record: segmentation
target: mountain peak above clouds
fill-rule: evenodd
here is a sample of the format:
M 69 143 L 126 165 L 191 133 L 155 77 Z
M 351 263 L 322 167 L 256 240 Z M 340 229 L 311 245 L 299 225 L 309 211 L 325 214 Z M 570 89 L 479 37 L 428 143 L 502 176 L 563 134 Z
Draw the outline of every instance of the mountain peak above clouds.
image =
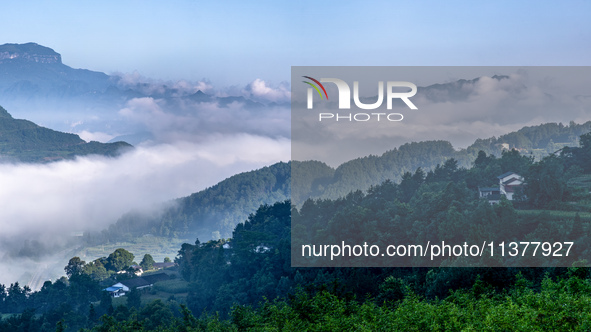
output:
M 20 44 L 11 44 L 9 43 L 0 45 L 0 63 L 3 63 L 11 61 L 19 61 L 41 63 L 46 63 L 48 64 L 53 63 L 62 64 L 61 55 L 50 48 L 31 42 L 30 43 Z
M 93 137 L 124 137 L 138 144 L 144 142 L 152 144 L 174 140 L 195 140 L 198 132 L 201 138 L 206 133 L 234 133 L 238 131 L 253 134 L 288 136 L 288 121 L 289 103 L 269 106 L 269 102 L 277 98 L 265 99 L 264 95 L 273 89 L 260 82 L 263 96 L 244 87 L 231 87 L 227 92 L 217 93 L 207 81 L 165 81 L 144 77 L 137 73 L 114 73 L 110 75 L 102 72 L 73 68 L 62 62 L 60 54 L 50 48 L 33 43 L 0 45 L 0 103 L 16 117 L 32 120 L 50 128 L 65 132 L 101 134 Z M 282 123 L 282 127 L 262 126 L 254 121 L 247 124 L 237 119 L 252 118 L 254 113 L 264 112 L 273 124 Z M 219 126 L 219 112 L 232 115 L 235 122 Z
M 26 43 L 24 44 L 6 44 L 0 45 L 0 95 L 3 105 L 16 109 L 17 103 L 9 103 L 13 99 L 30 100 L 45 100 L 49 98 L 93 97 L 102 92 L 111 84 L 109 76 L 104 73 L 81 69 L 74 69 L 62 63 L 61 55 L 52 49 L 35 43 Z

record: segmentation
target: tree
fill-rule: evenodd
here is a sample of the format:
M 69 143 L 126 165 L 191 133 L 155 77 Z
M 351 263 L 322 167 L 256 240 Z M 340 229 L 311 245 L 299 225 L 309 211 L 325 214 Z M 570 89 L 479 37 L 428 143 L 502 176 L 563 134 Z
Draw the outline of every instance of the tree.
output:
M 416 171 L 414 175 L 409 172 L 404 173 L 399 187 L 402 192 L 401 202 L 409 202 L 417 190 L 424 181 L 425 175 L 424 171 L 419 167 Z
M 131 265 L 135 256 L 130 252 L 122 248 L 119 248 L 109 255 L 107 259 L 108 267 L 115 271 L 119 271 L 123 270 Z
M 70 278 L 74 275 L 78 275 L 82 273 L 85 262 L 83 261 L 78 257 L 74 257 L 69 260 L 68 264 L 64 269 L 66 273 L 66 275 Z
M 100 259 L 97 259 L 96 261 L 90 262 L 84 266 L 83 271 L 94 279 L 97 280 L 103 280 L 109 277 L 109 274 Z
M 140 320 L 145 321 L 145 326 L 147 330 L 154 330 L 160 327 L 165 326 L 169 326 L 173 320 L 173 314 L 169 307 L 159 299 L 157 299 L 149 303 L 148 303 L 144 309 L 140 311 L 139 316 Z
M 113 310 L 112 302 L 112 298 L 110 294 L 108 292 L 104 291 L 103 290 L 99 306 L 102 315 L 103 314 L 108 313 L 108 312 Z
M 98 319 L 96 312 L 96 311 L 93 304 L 91 303 L 90 305 L 88 318 L 91 323 L 96 323 Z
M 4 312 L 5 311 L 4 306 L 5 308 L 5 302 L 7 295 L 7 290 L 5 285 L 4 284 L 0 284 L 0 312 Z M 44 285 L 45 287 L 45 284 Z
M 539 162 L 532 165 L 529 170 L 526 177 L 527 186 L 525 191 L 526 195 L 533 206 L 539 208 L 548 208 L 549 204 L 554 204 L 558 202 L 562 202 L 567 190 L 566 182 L 567 180 L 564 175 L 564 165 L 562 160 L 552 154 Z
M 379 293 L 377 299 L 378 303 L 382 303 L 387 302 L 393 303 L 403 299 L 408 287 L 404 280 L 392 276 L 388 276 L 383 283 L 379 285 Z
M 522 156 L 517 150 L 513 150 L 507 151 L 503 151 L 502 156 L 499 160 L 502 172 L 515 172 L 519 174 L 523 174 L 527 172 L 527 171 L 534 161 L 534 157 Z
M 140 309 L 141 305 L 141 295 L 140 291 L 136 288 L 133 288 L 129 294 L 127 300 L 127 306 L 130 308 L 135 307 L 136 309 Z
M 580 144 L 581 146 L 577 154 L 577 160 L 579 165 L 584 171 L 589 172 L 591 171 L 591 132 L 580 136 Z
M 477 157 L 474 162 L 474 167 L 482 170 L 486 169 L 486 167 L 490 165 L 490 163 L 494 161 L 494 155 L 489 156 L 488 157 L 484 151 L 480 150 L 478 153 Z
M 56 325 L 56 332 L 62 332 L 66 330 L 67 326 L 64 322 L 64 319 L 61 319 Z
M 152 269 L 155 262 L 153 258 L 150 254 L 145 254 L 141 262 L 140 261 L 140 265 L 144 271 Z
M 25 308 L 27 300 L 31 292 L 30 288 L 26 284 L 22 289 L 17 281 L 9 286 L 6 290 L 7 298 L 5 298 L 5 305 L 10 312 L 17 312 Z
M 165 257 L 164 260 L 165 263 L 167 263 L 171 262 L 171 259 L 169 257 Z

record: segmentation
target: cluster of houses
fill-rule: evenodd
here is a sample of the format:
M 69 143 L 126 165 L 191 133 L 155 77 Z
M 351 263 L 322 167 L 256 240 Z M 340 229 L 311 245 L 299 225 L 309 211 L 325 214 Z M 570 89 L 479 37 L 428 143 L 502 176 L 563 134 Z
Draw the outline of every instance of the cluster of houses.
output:
M 496 177 L 499 179 L 499 187 L 479 187 L 479 197 L 488 200 L 490 204 L 494 205 L 499 203 L 502 196 L 506 197 L 509 200 L 513 200 L 515 192 L 520 189 L 524 187 L 524 181 L 523 177 L 518 174 L 514 172 L 507 172 Z

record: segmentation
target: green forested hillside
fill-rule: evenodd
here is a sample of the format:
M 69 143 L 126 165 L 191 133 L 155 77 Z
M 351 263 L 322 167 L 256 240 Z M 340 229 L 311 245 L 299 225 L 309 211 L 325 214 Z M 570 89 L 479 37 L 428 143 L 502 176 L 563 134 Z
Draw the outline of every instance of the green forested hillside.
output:
M 42 162 L 46 162 L 64 159 L 69 159 L 79 156 L 91 154 L 97 154 L 111 156 L 119 155 L 121 149 L 130 147 L 132 146 L 124 142 L 109 143 L 107 144 L 96 142 L 87 143 L 77 135 L 55 131 L 47 128 L 41 127 L 30 121 L 18 119 L 14 119 L 5 109 L 0 106 L 0 161 Z
M 334 182 L 335 169 L 319 161 L 291 161 L 291 172 L 290 172 L 293 183 L 297 183 L 298 187 L 297 191 L 292 190 L 291 195 L 292 201 L 299 202 L 305 200 L 307 196 L 316 197 L 322 196 L 327 186 Z
M 150 217 L 137 213 L 128 213 L 122 217 L 103 234 L 103 239 L 113 241 L 121 239 L 126 240 L 133 237 L 148 234 L 173 237 L 190 238 L 197 237 L 208 240 L 212 238 L 226 238 L 231 236 L 232 231 L 237 224 L 245 219 L 262 204 L 268 204 L 289 199 L 291 182 L 290 171 L 290 163 L 281 162 L 276 164 L 253 171 L 237 174 L 211 187 L 186 197 L 177 199 L 172 207 L 165 209 L 164 213 L 155 217 Z
M 420 167 L 427 170 L 434 168 L 438 164 L 443 164 L 448 158 L 461 158 L 448 141 L 426 141 L 409 143 L 386 152 L 380 156 L 371 155 L 366 157 L 355 159 L 342 164 L 335 169 L 332 179 L 325 178 L 322 188 L 315 188 L 310 197 L 335 199 L 343 196 L 354 190 L 367 190 L 370 186 L 378 184 L 388 179 L 398 182 L 405 172 L 413 171 Z M 296 197 L 292 200 L 297 206 L 303 202 Z M 294 192 L 300 193 L 299 181 L 298 186 Z M 298 164 L 294 164 L 293 171 L 297 171 Z
M 504 153 L 514 149 L 524 156 L 532 156 L 536 161 L 565 147 L 579 147 L 579 136 L 591 131 L 591 120 L 583 124 L 577 124 L 573 122 L 566 126 L 562 124 L 548 123 L 537 126 L 525 127 L 515 132 L 503 135 L 498 138 L 478 139 L 471 145 L 465 149 L 457 150 L 447 141 L 429 141 L 408 143 L 386 152 L 380 156 L 371 155 L 346 162 L 336 168 L 332 180 L 328 171 L 324 175 L 321 181 L 309 190 L 308 184 L 309 180 L 298 179 L 298 187 L 293 188 L 292 202 L 300 207 L 303 202 L 303 196 L 308 195 L 312 198 L 328 198 L 335 199 L 343 196 L 354 190 L 368 190 L 370 186 L 379 184 L 388 179 L 398 182 L 402 179 L 402 175 L 407 172 L 413 172 L 419 167 L 426 171 L 432 170 L 438 164 L 443 165 L 446 160 L 454 157 L 459 167 L 470 167 L 478 155 L 479 150 L 499 158 Z M 293 163 L 293 172 L 305 172 L 298 170 L 299 164 Z M 306 165 L 307 170 L 312 165 Z

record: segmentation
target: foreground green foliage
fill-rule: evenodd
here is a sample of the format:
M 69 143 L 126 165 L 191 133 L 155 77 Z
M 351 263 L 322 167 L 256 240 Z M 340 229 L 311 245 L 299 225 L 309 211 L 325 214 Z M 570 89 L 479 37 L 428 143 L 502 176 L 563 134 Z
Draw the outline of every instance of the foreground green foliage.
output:
M 471 289 L 454 291 L 444 299 L 427 300 L 418 296 L 408 288 L 403 299 L 378 303 L 371 299 L 360 302 L 343 298 L 326 291 L 320 292 L 313 296 L 300 292 L 289 301 L 267 302 L 257 309 L 246 307 L 235 307 L 232 313 L 232 322 L 239 330 L 266 331 L 458 331 L 585 331 L 591 328 L 591 311 L 590 280 L 573 277 L 556 281 L 547 278 L 543 280 L 540 291 L 535 291 L 522 285 L 527 281 L 519 277 L 516 284 L 509 292 L 496 293 L 487 285 L 481 282 L 476 283 Z
M 256 306 L 234 306 L 228 319 L 222 319 L 216 314 L 204 314 L 197 318 L 184 306 L 156 300 L 139 309 L 120 306 L 98 318 L 97 313 L 101 311 L 102 302 L 97 308 L 91 305 L 87 315 L 71 320 L 74 316 L 55 313 L 38 316 L 31 310 L 3 319 L 0 323 L 0 331 L 56 331 L 55 327 L 74 332 L 73 327 L 82 327 L 84 331 L 461 331 L 588 331 L 591 327 L 591 283 L 588 277 L 588 268 L 571 268 L 564 276 L 555 280 L 545 277 L 537 288 L 520 274 L 516 276 L 515 282 L 509 289 L 499 292 L 487 283 L 477 280 L 471 288 L 453 291 L 443 299 L 427 299 L 416 294 L 410 284 L 400 289 L 402 297 L 394 296 L 389 288 L 396 279 L 388 278 L 382 282 L 382 290 L 376 298 L 359 299 L 333 289 L 329 290 L 305 291 L 301 289 L 283 300 L 265 300 Z

